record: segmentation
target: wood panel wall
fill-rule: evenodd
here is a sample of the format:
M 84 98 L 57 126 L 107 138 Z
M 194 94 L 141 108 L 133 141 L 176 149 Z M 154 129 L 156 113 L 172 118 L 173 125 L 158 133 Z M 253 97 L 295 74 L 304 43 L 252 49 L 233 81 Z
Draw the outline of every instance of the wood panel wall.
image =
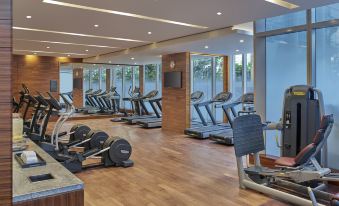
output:
M 75 88 L 74 86 L 75 86 L 73 83 L 73 105 L 77 108 L 82 108 L 84 104 L 83 99 L 84 101 L 83 92 L 83 87 L 79 88 Z M 73 79 L 77 78 L 82 80 L 80 81 L 83 82 L 83 69 L 81 68 L 77 68 L 73 69 Z
M 71 192 L 69 193 L 65 193 L 60 195 L 50 196 L 46 198 L 33 200 L 32 201 L 20 202 L 13 205 L 16 206 L 83 206 L 84 204 L 84 193 L 83 189 L 78 191 Z
M 139 68 L 139 85 L 140 91 L 143 95 L 144 87 L 144 65 L 140 65 Z
M 17 97 L 18 93 L 21 89 L 21 84 L 24 83 L 30 90 L 33 94 L 37 91 L 46 92 L 50 90 L 50 80 L 56 80 L 59 87 L 59 76 L 60 78 L 59 69 L 59 64 L 62 63 L 78 62 L 82 62 L 82 59 L 77 59 L 62 57 L 53 57 L 30 55 L 13 55 L 12 74 L 13 83 L 12 81 L 13 95 Z M 53 95 L 57 97 L 58 92 L 54 92 Z
M 180 53 L 165 55 L 162 56 L 162 85 L 164 85 L 164 72 L 177 71 L 182 71 L 182 88 L 162 88 L 162 101 L 163 105 L 162 118 L 162 129 L 165 130 L 181 133 L 183 133 L 184 129 L 190 127 L 190 53 L 184 52 L 185 53 Z M 173 69 L 170 68 L 170 64 L 171 60 L 175 62 L 175 68 Z
M 229 57 L 227 56 L 223 56 L 223 78 L 224 86 L 223 84 L 224 88 L 223 87 L 224 91 L 228 91 L 230 90 L 229 85 L 230 80 L 229 77 L 229 71 L 230 73 L 229 66 L 230 66 L 229 63 Z
M 11 71 L 12 31 L 12 0 L 0 0 L 0 206 L 7 206 L 11 205 L 12 201 L 12 137 L 12 114 L 11 95 L 12 97 L 11 88 Z
M 229 71 L 230 73 L 229 66 L 230 68 L 229 61 L 229 57 L 227 56 L 223 56 L 223 90 L 226 91 L 230 91 L 230 86 L 229 88 L 230 84 L 229 86 L 230 79 L 228 78 L 230 78 Z M 223 120 L 225 123 L 229 121 L 228 120 L 225 114 L 223 112 Z
M 110 79 L 111 73 L 111 69 L 106 69 L 106 87 L 108 90 L 111 86 L 111 77 Z

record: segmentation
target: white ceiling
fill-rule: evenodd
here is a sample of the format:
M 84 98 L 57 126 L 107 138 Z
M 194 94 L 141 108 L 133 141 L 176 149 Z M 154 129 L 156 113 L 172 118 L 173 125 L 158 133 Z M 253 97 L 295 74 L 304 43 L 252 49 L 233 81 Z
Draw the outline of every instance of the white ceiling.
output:
M 68 7 L 44 3 L 40 0 L 14 0 L 14 27 L 21 27 L 33 29 L 73 33 L 138 40 L 143 42 L 120 41 L 106 38 L 75 36 L 37 31 L 14 30 L 13 38 L 14 54 L 31 54 L 35 51 L 39 51 L 37 55 L 62 56 L 72 52 L 72 57 L 80 57 L 84 58 L 145 45 L 152 43 L 228 27 L 261 18 L 279 15 L 292 11 L 262 0 L 102 0 L 98 1 L 90 0 L 60 0 L 64 2 L 85 6 L 131 13 L 150 17 L 159 18 L 207 27 L 206 29 L 196 28 L 173 24 L 113 14 Z M 232 38 L 239 38 L 231 36 L 229 40 L 224 38 L 212 39 L 208 42 L 199 41 L 194 44 L 180 44 L 177 49 L 169 47 L 161 52 L 181 50 L 185 48 L 199 48 L 205 44 L 210 44 L 205 53 L 226 53 L 217 49 L 215 45 L 227 45 L 233 43 Z M 338 0 L 288 0 L 300 6 L 299 10 L 336 2 Z M 57 44 L 38 41 L 62 42 L 79 44 L 108 46 L 109 48 L 79 45 Z M 229 50 L 233 50 L 233 46 L 223 46 Z M 219 17 L 216 12 L 223 12 Z M 27 19 L 28 14 L 33 18 Z M 95 28 L 95 23 L 100 26 Z M 152 35 L 146 34 L 151 31 Z
M 222 30 L 213 31 L 202 34 L 198 34 L 180 38 L 149 45 L 143 46 L 137 48 L 106 54 L 85 59 L 85 62 L 98 63 L 134 64 L 139 65 L 153 63 L 161 63 L 161 55 L 165 54 L 181 52 L 191 52 L 205 54 L 227 55 L 239 53 L 252 53 L 253 49 L 252 45 L 253 40 L 252 36 L 242 30 L 233 30 L 232 28 L 220 29 Z

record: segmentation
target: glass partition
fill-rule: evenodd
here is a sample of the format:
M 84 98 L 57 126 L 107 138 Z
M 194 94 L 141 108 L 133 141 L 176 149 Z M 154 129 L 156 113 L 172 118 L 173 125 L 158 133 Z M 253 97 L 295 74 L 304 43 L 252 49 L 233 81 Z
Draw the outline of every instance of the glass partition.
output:
M 157 89 L 157 65 L 155 64 L 147 64 L 149 65 L 145 65 L 144 70 L 144 79 L 145 77 L 144 86 L 144 94 L 146 94 L 151 91 Z
M 99 90 L 100 88 L 99 78 L 100 72 L 99 68 L 92 68 L 90 71 L 91 84 L 91 88 L 94 90 Z
M 86 68 L 83 68 L 83 88 L 84 92 L 88 91 L 90 88 L 90 70 Z
M 108 88 L 106 88 L 106 69 L 105 67 L 101 67 L 100 70 L 100 87 L 104 92 L 106 89 L 110 89 Z
M 129 91 L 133 89 L 133 67 L 131 66 L 124 66 L 123 71 L 123 98 L 130 97 L 129 92 Z M 131 109 L 131 105 L 129 104 L 124 104 L 124 108 L 129 109 Z
M 337 19 L 339 19 L 339 3 L 335 4 L 334 4 L 321 7 L 317 8 L 312 10 L 314 18 L 313 17 L 313 22 L 319 22 L 332 20 Z
M 212 57 L 208 56 L 199 56 L 195 55 L 191 57 L 191 68 L 192 74 L 191 91 L 192 93 L 196 91 L 202 91 L 204 94 L 204 101 L 207 101 L 213 98 L 213 92 L 212 90 L 213 86 L 212 77 L 213 72 L 212 67 Z M 193 111 L 192 114 L 192 120 L 195 121 L 200 121 L 199 117 L 195 110 L 193 106 L 192 105 L 191 111 Z M 210 121 L 208 114 L 204 108 L 201 108 L 201 111 L 206 120 L 206 121 Z
M 318 29 L 316 31 L 316 39 L 315 37 L 316 47 L 315 51 L 316 55 L 315 57 L 316 63 L 316 87 L 322 91 L 324 98 L 325 110 L 326 114 L 334 114 L 335 120 L 339 120 L 338 119 L 339 115 L 339 100 L 338 96 L 339 80 L 338 82 L 339 76 L 339 27 L 332 27 L 328 28 Z M 334 126 L 328 140 L 329 144 L 328 154 L 329 160 L 328 160 L 332 167 L 339 168 L 339 161 L 338 163 L 339 155 L 338 149 L 339 141 L 338 137 L 339 131 L 339 122 L 335 121 Z
M 223 57 L 219 56 L 221 57 L 214 57 L 215 67 L 215 94 L 217 94 L 224 91 L 224 66 Z M 222 122 L 224 116 L 222 108 L 216 108 L 216 119 L 217 121 Z
M 262 32 L 274 30 L 287 28 L 290 27 L 302 25 L 306 24 L 306 11 L 298 11 L 300 12 L 296 12 L 283 15 L 260 20 L 256 21 L 255 26 L 256 24 L 256 32 Z
M 73 72 L 72 68 L 70 64 L 65 64 L 60 67 L 60 84 L 59 82 L 60 88 L 60 93 L 65 93 L 72 92 L 73 88 Z M 63 102 L 63 100 L 60 96 L 60 101 Z
M 243 93 L 243 55 L 241 54 L 239 54 L 234 56 L 234 64 L 232 74 L 232 90 L 233 98 L 236 99 L 240 97 Z
M 246 80 L 245 93 L 255 92 L 254 91 L 254 77 L 253 60 L 253 54 L 249 53 L 247 54 L 246 55 L 246 69 L 245 67 L 246 73 Z
M 256 21 L 255 47 L 257 55 L 255 60 L 260 65 L 264 65 L 266 61 L 266 68 L 256 68 L 260 74 L 265 74 L 267 79 L 260 79 L 259 88 L 266 86 L 266 91 L 260 90 L 256 90 L 256 94 L 260 98 L 265 100 L 265 106 L 261 109 L 260 114 L 266 116 L 266 120 L 273 121 L 278 121 L 281 116 L 283 92 L 287 87 L 297 84 L 307 84 L 319 88 L 322 92 L 324 97 L 325 111 L 328 114 L 334 114 L 335 119 L 337 119 L 339 114 L 339 103 L 336 97 L 338 84 L 339 70 L 338 72 L 339 58 L 338 52 L 339 50 L 339 3 L 337 3 L 295 13 L 290 15 L 296 15 L 294 19 L 284 18 L 280 18 L 281 22 L 277 25 L 270 28 L 278 29 L 272 32 L 266 32 L 265 26 L 266 22 L 273 22 L 276 17 Z M 339 143 L 338 139 L 335 135 L 339 132 L 339 124 L 335 123 L 328 141 L 329 148 L 328 151 L 328 167 L 338 169 L 339 165 L 338 161 L 339 153 L 337 147 Z M 279 150 L 276 145 L 274 137 L 280 134 L 267 133 L 266 144 L 266 153 L 273 155 L 280 155 Z M 278 25 L 285 25 L 284 30 L 280 30 Z M 291 33 L 292 29 L 297 29 L 298 32 Z M 312 15 L 300 15 L 307 12 Z M 298 25 L 298 29 L 292 27 Z M 305 16 L 308 20 L 303 20 Z
M 269 37 L 266 38 L 266 120 L 274 122 L 278 122 L 282 116 L 283 101 L 285 89 L 293 85 L 307 84 L 306 47 L 306 32 L 300 32 L 296 33 L 293 33 Z M 268 131 L 266 134 L 266 153 L 270 155 L 280 156 L 280 148 L 277 147 L 275 136 L 280 135 L 275 131 Z
M 140 71 L 139 66 L 135 67 L 134 66 L 133 72 L 134 78 L 133 82 L 134 80 L 134 87 L 132 88 L 136 87 L 140 87 Z

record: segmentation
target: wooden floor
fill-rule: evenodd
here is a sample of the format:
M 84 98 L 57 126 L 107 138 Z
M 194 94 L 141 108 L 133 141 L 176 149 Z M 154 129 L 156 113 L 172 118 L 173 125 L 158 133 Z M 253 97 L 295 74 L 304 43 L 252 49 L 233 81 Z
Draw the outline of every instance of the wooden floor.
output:
M 213 143 L 208 140 L 198 140 L 189 138 L 184 135 L 163 132 L 161 129 L 142 129 L 137 126 L 131 126 L 120 123 L 114 123 L 109 121 L 109 119 L 93 119 L 89 120 L 83 120 L 71 121 L 66 124 L 84 123 L 95 129 L 100 129 L 105 131 L 112 136 L 118 136 L 126 138 L 132 145 L 133 149 L 131 159 L 135 162 L 135 166 L 130 168 L 99 168 L 86 170 L 76 175 L 85 182 L 85 206 L 139 206 L 143 205 L 152 206 L 168 206 L 181 205 L 198 206 L 207 205 L 211 206 L 254 205 L 286 205 L 253 191 L 239 189 L 233 147 L 229 147 Z

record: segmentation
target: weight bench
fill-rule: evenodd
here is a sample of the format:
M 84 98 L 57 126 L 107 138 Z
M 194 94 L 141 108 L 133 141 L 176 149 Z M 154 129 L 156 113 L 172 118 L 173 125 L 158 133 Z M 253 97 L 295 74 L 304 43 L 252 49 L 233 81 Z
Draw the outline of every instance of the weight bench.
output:
M 339 206 L 338 195 L 332 194 L 322 191 L 324 187 L 323 182 L 328 180 L 332 175 L 330 169 L 321 167 L 315 157 L 318 154 L 325 143 L 331 131 L 333 124 L 333 115 L 323 116 L 321 128 L 315 135 L 311 144 L 306 147 L 294 158 L 281 158 L 276 161 L 278 168 L 273 169 L 262 167 L 260 163 L 259 153 L 265 149 L 262 124 L 260 116 L 252 114 L 238 117 L 234 120 L 233 130 L 235 154 L 236 155 L 240 187 L 244 189 L 249 188 L 265 194 L 274 196 L 288 202 L 298 205 L 314 205 L 314 200 L 313 195 L 320 205 L 332 205 Z M 250 154 L 254 154 L 255 165 L 244 169 L 243 161 L 243 157 Z M 339 181 L 339 177 L 334 174 L 331 180 Z M 318 182 L 315 187 L 313 185 Z M 309 188 L 312 184 L 313 188 Z

